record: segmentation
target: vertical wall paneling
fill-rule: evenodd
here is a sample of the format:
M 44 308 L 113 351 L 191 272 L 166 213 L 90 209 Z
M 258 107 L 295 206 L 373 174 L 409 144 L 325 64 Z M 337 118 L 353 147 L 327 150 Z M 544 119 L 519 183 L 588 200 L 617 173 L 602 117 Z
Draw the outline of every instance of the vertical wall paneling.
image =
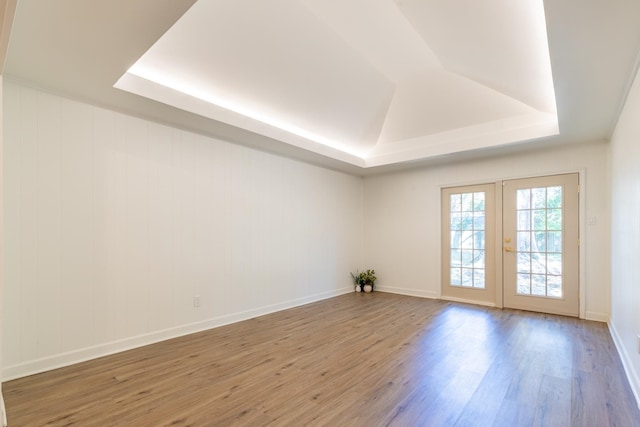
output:
M 225 144 L 209 144 L 209 156 L 211 179 L 211 193 L 207 195 L 211 209 L 211 215 L 208 230 L 211 237 L 211 243 L 207 253 L 207 262 L 211 269 L 211 276 L 207 277 L 208 296 L 210 300 L 202 301 L 213 313 L 224 313 L 229 306 L 228 297 L 229 271 L 227 267 L 230 262 L 228 246 L 227 242 L 231 241 L 230 234 L 230 212 L 228 208 L 229 204 L 229 193 L 231 189 L 228 179 L 227 168 L 227 153 Z
M 161 274 L 159 272 L 163 238 L 161 229 L 162 221 L 159 215 L 160 209 L 160 196 L 159 177 L 160 165 L 159 160 L 160 126 L 148 126 L 148 157 L 147 169 L 148 175 L 148 237 L 147 241 L 148 249 L 147 285 L 148 297 L 148 329 L 152 331 L 163 327 L 161 308 L 165 299 L 162 290 Z
M 127 279 L 126 308 L 127 326 L 128 333 L 136 335 L 147 333 L 148 329 L 149 270 L 149 229 L 148 225 L 149 209 L 149 179 L 148 170 L 149 142 L 148 122 L 127 116 L 125 133 L 126 147 L 126 189 L 125 204 L 127 208 L 126 215 L 126 245 L 121 249 L 125 252 L 126 262 L 125 270 Z
M 611 204 L 611 251 L 612 273 L 612 312 L 610 327 L 616 346 L 619 352 L 637 401 L 640 406 L 640 350 L 639 346 L 640 334 L 640 272 L 636 266 L 640 255 L 640 169 L 638 167 L 638 159 L 640 155 L 640 123 L 637 119 L 640 115 L 640 73 L 638 71 L 612 137 L 610 150 Z
M 37 136 L 38 132 L 37 101 L 37 92 L 25 89 L 21 92 L 20 101 L 20 217 L 20 288 L 21 298 L 20 302 L 21 318 L 21 340 L 20 344 L 22 357 L 31 358 L 39 357 L 37 345 L 38 339 L 37 331 L 38 327 L 38 272 L 33 266 L 37 265 L 38 250 L 37 245 L 37 228 L 38 196 L 37 179 L 38 174 L 37 165 Z
M 250 205 L 245 201 L 250 195 L 250 189 L 247 188 L 245 170 L 247 162 L 247 153 L 239 147 L 229 147 L 229 158 L 234 167 L 228 170 L 229 185 L 234 191 L 229 192 L 228 207 L 231 213 L 229 242 L 230 246 L 229 282 L 227 296 L 227 300 L 231 306 L 236 306 L 245 309 L 245 302 L 242 298 L 242 292 L 245 286 L 246 278 L 244 264 L 247 242 L 246 230 L 248 223 L 246 216 Z
M 110 273 L 115 270 L 114 263 L 114 255 L 117 247 L 113 240 L 116 235 L 114 224 L 116 213 L 114 207 L 117 196 L 114 185 L 116 181 L 115 158 L 115 114 L 104 110 L 95 110 L 93 116 L 93 188 L 97 190 L 93 192 L 93 272 L 92 281 L 94 285 L 94 299 L 104 302 L 93 306 L 94 342 L 108 342 L 116 339 L 116 331 L 113 325 L 115 318 L 114 314 L 110 312 L 110 307 L 114 306 L 116 298 L 115 290 L 111 286 L 114 282 L 114 277 Z
M 169 328 L 175 324 L 175 315 L 173 306 L 174 296 L 174 284 L 177 280 L 175 272 L 175 231 L 174 227 L 177 207 L 172 200 L 175 193 L 173 173 L 173 132 L 170 128 L 159 126 L 158 131 L 157 154 L 157 173 L 155 177 L 157 193 L 157 206 L 150 205 L 151 216 L 150 220 L 151 274 L 153 285 L 152 289 L 153 297 L 157 303 L 153 309 L 155 313 L 155 322 L 151 323 L 152 330 L 161 330 Z
M 126 224 L 127 207 L 126 203 L 127 181 L 127 155 L 126 132 L 126 116 L 119 114 L 114 114 L 115 121 L 113 130 L 114 136 L 112 154 L 107 161 L 110 172 L 109 190 L 113 198 L 109 200 L 110 210 L 108 216 L 109 225 L 108 238 L 109 269 L 108 274 L 109 289 L 111 297 L 110 304 L 107 308 L 109 315 L 109 323 L 113 329 L 113 336 L 117 340 L 126 338 L 128 320 L 126 314 L 127 283 L 126 268 L 126 252 L 125 248 L 127 243 Z
M 6 366 L 18 364 L 22 360 L 21 341 L 22 322 L 21 317 L 21 278 L 20 274 L 21 254 L 20 177 L 21 173 L 20 148 L 20 112 L 20 94 L 21 90 L 18 86 L 3 84 L 3 99 L 5 104 L 11 104 L 15 108 L 3 108 L 3 214 L 4 218 L 3 237 L 3 257 L 2 322 L 3 328 L 2 335 L 3 343 L 2 348 L 3 352 L 2 363 Z M 10 145 L 5 141 L 14 141 Z M 5 184 L 12 181 L 11 186 Z M 12 126 L 5 125 L 12 122 Z
M 289 252 L 290 244 L 290 226 L 286 214 L 291 212 L 290 207 L 285 204 L 287 199 L 284 195 L 285 190 L 288 186 L 285 178 L 287 162 L 280 158 L 275 158 L 275 167 L 272 173 L 266 174 L 264 178 L 265 210 L 263 220 L 266 226 L 264 262 L 266 266 L 275 265 L 286 265 L 287 261 L 282 259 L 282 255 Z M 267 269 L 268 278 L 273 285 L 273 290 L 267 296 L 270 304 L 276 303 L 283 290 L 284 285 L 294 280 L 290 272 L 293 266 L 287 268 Z
M 209 261 L 210 257 L 210 249 L 213 245 L 212 233 L 209 224 L 213 211 L 211 194 L 212 194 L 210 144 L 206 138 L 201 136 L 196 136 L 193 141 L 194 153 L 194 165 L 193 169 L 194 185 L 194 205 L 198 205 L 193 212 L 195 227 L 193 231 L 194 252 L 193 257 L 193 297 L 198 296 L 200 307 L 193 311 L 196 315 L 196 321 L 202 320 L 204 314 L 210 309 L 212 297 L 208 283 L 208 278 L 214 277 L 215 273 Z
M 62 278 L 62 334 L 61 347 L 64 352 L 92 345 L 93 306 L 92 259 L 93 238 L 92 227 L 93 223 L 92 168 L 92 107 L 63 99 L 61 103 L 61 186 L 62 250 L 61 262 Z M 24 165 L 29 160 L 22 157 Z
M 171 225 L 173 237 L 172 265 L 173 263 L 172 297 L 177 304 L 174 303 L 172 310 L 174 318 L 174 322 L 179 324 L 185 322 L 186 301 L 192 297 L 190 291 L 184 295 L 181 291 L 182 287 L 188 284 L 184 269 L 185 249 L 183 246 L 184 224 L 179 220 L 183 218 L 184 204 L 184 174 L 182 165 L 183 151 L 183 143 L 181 138 L 182 134 L 176 130 L 172 130 L 171 135 L 172 154 L 171 161 L 171 172 L 172 180 L 170 190 L 170 197 L 171 209 L 175 220 Z
M 61 135 L 60 100 L 48 94 L 38 93 L 37 98 L 37 107 L 36 111 L 38 124 L 37 147 L 37 208 L 35 212 L 37 219 L 36 227 L 38 255 L 36 271 L 38 284 L 36 305 L 38 312 L 38 353 L 39 357 L 61 351 L 62 318 L 61 314 L 62 300 L 62 277 L 61 262 L 63 237 L 62 232 L 62 213 L 61 198 L 62 194 Z
M 42 92 L 5 80 L 4 175 L 5 204 L 3 330 L 3 376 L 9 379 L 90 358 L 351 291 L 349 272 L 360 265 L 362 179 L 158 124 Z M 193 307 L 196 295 L 201 306 Z
M 194 134 L 180 133 L 180 137 L 176 142 L 177 154 L 177 183 L 179 187 L 178 197 L 179 217 L 182 218 L 178 232 L 178 246 L 180 253 L 176 255 L 181 261 L 181 268 L 177 277 L 179 289 L 179 321 L 183 323 L 191 323 L 197 319 L 192 301 L 194 293 L 196 272 L 195 260 L 196 244 L 195 238 L 199 226 L 195 221 L 196 214 L 195 175 L 195 159 Z

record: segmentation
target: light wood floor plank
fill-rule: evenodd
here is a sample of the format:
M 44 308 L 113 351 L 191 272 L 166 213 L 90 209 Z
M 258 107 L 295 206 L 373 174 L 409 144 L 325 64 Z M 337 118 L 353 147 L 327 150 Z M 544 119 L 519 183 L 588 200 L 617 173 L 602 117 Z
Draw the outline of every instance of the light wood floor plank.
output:
M 10 426 L 163 426 L 509 426 L 640 426 L 640 415 L 606 325 L 569 318 L 511 310 L 500 310 L 375 292 L 371 294 L 351 294 L 171 340 L 3 384 Z

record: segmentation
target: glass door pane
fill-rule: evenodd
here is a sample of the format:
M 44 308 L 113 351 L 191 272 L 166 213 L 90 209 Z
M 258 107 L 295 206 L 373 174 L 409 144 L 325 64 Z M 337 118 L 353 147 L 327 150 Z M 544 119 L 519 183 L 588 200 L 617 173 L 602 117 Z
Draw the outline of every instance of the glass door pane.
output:
M 443 296 L 455 299 L 483 302 L 495 302 L 495 215 L 495 184 L 469 186 L 443 189 L 442 194 L 442 274 L 443 278 L 442 291 Z
M 541 297 L 558 298 L 563 298 L 562 275 L 562 185 L 545 187 L 517 189 L 516 199 L 517 203 L 516 209 L 517 221 L 516 227 L 517 279 L 516 292 L 520 295 L 533 295 Z
M 450 194 L 450 216 L 451 220 L 450 239 L 451 257 L 449 266 L 451 270 L 450 285 L 472 288 L 485 288 L 485 226 L 486 222 L 485 205 L 486 193 L 484 192 Z

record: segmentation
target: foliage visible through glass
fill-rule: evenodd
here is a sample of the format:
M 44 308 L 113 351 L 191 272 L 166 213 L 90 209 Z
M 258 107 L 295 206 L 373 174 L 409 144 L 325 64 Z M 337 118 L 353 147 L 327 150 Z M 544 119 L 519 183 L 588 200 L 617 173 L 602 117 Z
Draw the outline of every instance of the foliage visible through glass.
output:
M 561 298 L 563 294 L 562 281 L 562 186 L 521 189 L 517 190 L 517 233 L 516 237 L 517 267 L 517 293 L 521 295 L 528 295 L 557 298 Z
M 450 285 L 471 288 L 485 288 L 485 225 L 486 221 L 485 214 L 485 192 L 474 192 L 470 193 L 451 194 L 450 199 Z

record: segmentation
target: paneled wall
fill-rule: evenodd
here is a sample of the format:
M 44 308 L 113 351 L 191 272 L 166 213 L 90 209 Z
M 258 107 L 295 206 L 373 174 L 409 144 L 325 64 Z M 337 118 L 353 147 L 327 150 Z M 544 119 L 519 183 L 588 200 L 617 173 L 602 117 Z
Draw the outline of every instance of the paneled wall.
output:
M 5 79 L 4 177 L 5 249 L 3 311 L 3 376 L 7 379 L 316 300 L 352 290 L 349 272 L 361 266 L 362 179 L 183 131 L 28 88 Z
M 629 94 L 624 108 L 621 114 L 611 142 L 611 205 L 612 225 L 611 229 L 612 297 L 612 315 L 610 328 L 625 367 L 637 400 L 640 406 L 640 271 L 638 264 L 640 257 L 640 118 L 640 71 Z
M 608 176 L 608 144 L 602 141 L 516 153 L 459 162 L 449 162 L 436 166 L 377 176 L 366 177 L 364 181 L 364 265 L 375 267 L 379 278 L 379 288 L 393 292 L 436 298 L 440 296 L 440 196 L 442 187 L 495 182 L 499 180 L 571 172 L 581 172 L 583 180 L 580 215 L 583 227 L 581 247 L 584 291 L 582 295 L 584 316 L 593 320 L 608 321 L 610 313 L 609 213 Z

